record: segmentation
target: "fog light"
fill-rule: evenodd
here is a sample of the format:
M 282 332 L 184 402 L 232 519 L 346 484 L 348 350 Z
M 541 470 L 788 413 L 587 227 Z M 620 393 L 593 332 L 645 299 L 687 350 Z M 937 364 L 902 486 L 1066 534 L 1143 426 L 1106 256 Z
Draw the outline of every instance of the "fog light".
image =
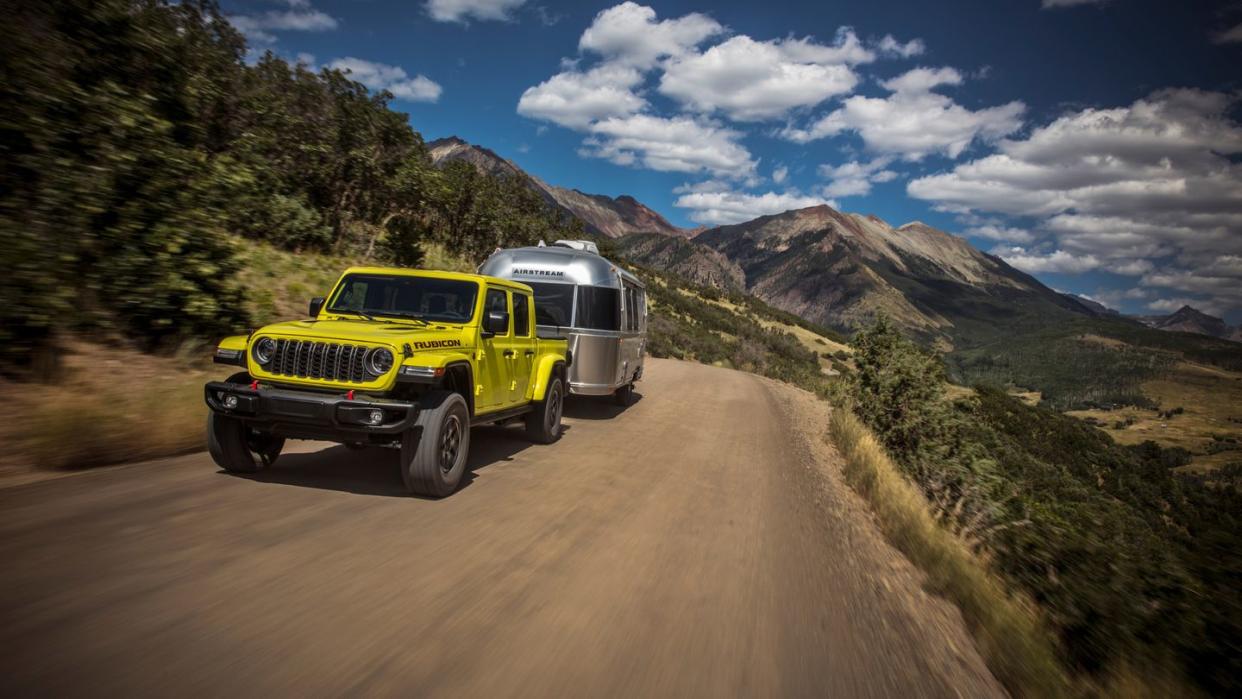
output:
M 384 414 L 382 410 L 375 409 L 377 410 L 371 410 L 368 416 L 368 423 L 371 425 L 378 425 L 382 423 L 384 419 Z
M 236 409 L 238 405 L 238 397 L 235 395 L 225 395 L 222 400 L 222 404 L 224 408 L 229 410 Z

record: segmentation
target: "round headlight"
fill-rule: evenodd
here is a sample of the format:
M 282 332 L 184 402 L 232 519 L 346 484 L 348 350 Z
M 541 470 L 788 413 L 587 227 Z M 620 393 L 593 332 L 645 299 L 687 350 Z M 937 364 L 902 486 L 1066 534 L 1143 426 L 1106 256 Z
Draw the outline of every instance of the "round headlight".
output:
M 366 358 L 366 367 L 368 372 L 376 376 L 381 376 L 387 373 L 394 365 L 394 355 L 390 350 L 382 348 L 377 348 L 369 352 Z
M 270 363 L 277 349 L 277 344 L 273 339 L 265 337 L 259 340 L 253 347 L 253 357 L 259 364 L 264 365 Z

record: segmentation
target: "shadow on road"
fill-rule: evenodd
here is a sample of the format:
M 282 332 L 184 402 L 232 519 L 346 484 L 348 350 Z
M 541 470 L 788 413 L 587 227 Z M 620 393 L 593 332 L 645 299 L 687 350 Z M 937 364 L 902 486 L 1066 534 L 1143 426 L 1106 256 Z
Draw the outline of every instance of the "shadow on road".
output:
M 378 448 L 350 449 L 340 444 L 311 453 L 291 453 L 282 455 L 272 467 L 255 474 L 231 474 L 222 470 L 220 474 L 254 481 L 386 497 L 411 497 L 405 489 L 399 470 L 397 451 Z M 510 461 L 517 454 L 533 446 L 520 429 L 485 426 L 472 428 L 470 454 L 458 493 L 470 486 L 481 470 L 500 462 Z
M 642 394 L 634 392 L 633 401 L 628 408 L 617 405 L 611 396 L 574 396 L 565 402 L 564 416 L 569 418 L 591 420 L 609 420 L 617 417 L 638 404 L 643 398 Z

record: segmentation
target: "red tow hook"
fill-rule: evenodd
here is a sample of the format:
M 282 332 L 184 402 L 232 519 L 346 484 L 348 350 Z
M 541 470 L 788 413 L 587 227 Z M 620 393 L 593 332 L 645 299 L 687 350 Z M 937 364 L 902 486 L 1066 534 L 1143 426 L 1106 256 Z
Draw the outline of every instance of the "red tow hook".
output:
M 355 395 L 355 391 L 351 389 L 347 392 L 346 399 L 349 400 L 354 400 Z
M 256 392 L 259 388 L 259 382 L 255 379 L 250 385 L 250 389 L 252 390 L 256 390 Z

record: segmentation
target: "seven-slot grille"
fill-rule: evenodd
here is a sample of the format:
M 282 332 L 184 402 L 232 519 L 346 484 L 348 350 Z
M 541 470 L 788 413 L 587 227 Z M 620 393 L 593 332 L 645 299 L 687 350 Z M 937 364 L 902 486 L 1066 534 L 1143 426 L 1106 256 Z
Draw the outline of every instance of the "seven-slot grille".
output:
M 277 347 L 272 360 L 265 369 L 272 374 L 360 383 L 373 378 L 364 368 L 364 357 L 371 348 L 355 345 L 308 341 L 276 339 Z

